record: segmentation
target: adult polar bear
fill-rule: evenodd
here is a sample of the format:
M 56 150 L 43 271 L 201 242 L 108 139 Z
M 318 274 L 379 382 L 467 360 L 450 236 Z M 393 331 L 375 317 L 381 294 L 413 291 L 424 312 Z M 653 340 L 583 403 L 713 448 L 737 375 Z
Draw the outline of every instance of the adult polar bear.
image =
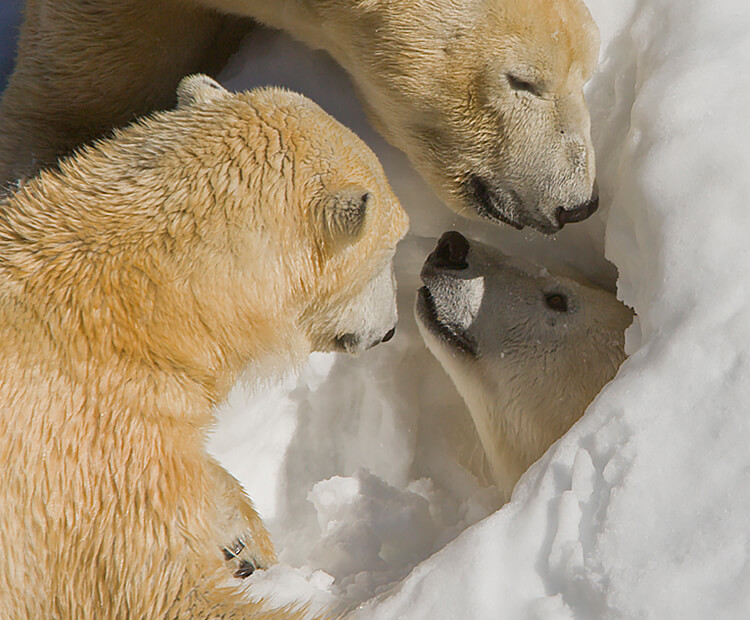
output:
M 446 203 L 458 212 L 520 227 L 528 225 L 548 234 L 588 216 L 596 207 L 594 158 L 582 88 L 596 65 L 598 32 L 582 0 L 284 0 L 162 0 L 156 3 L 139 0 L 27 0 L 16 68 L 0 104 L 0 187 L 48 166 L 77 145 L 152 108 L 170 106 L 174 86 L 183 74 L 202 68 L 215 42 L 225 39 L 226 20 L 219 12 L 251 17 L 287 31 L 310 46 L 327 50 L 350 74 L 373 123 L 394 146 L 401 148 Z
M 357 352 L 389 338 L 396 320 L 395 287 L 391 265 L 397 241 L 406 233 L 407 220 L 371 150 L 303 96 L 273 88 L 232 95 L 202 75 L 181 82 L 177 109 L 138 122 L 34 178 L 0 204 L 0 448 L 3 473 L 0 483 L 0 618 L 299 618 L 292 610 L 269 612 L 263 602 L 248 602 L 229 581 L 233 571 L 267 565 L 275 557 L 264 527 L 237 482 L 206 453 L 205 438 L 214 410 L 243 368 L 258 381 L 303 360 L 311 350 Z
M 449 375 L 467 404 L 484 449 L 494 481 L 504 500 L 509 499 L 516 482 L 527 468 L 570 428 L 624 360 L 624 331 L 632 321 L 632 312 L 611 293 L 594 285 L 573 271 L 554 272 L 532 263 L 505 255 L 497 249 L 466 239 L 456 231 L 445 233 L 424 264 L 421 275 L 424 285 L 419 291 L 415 309 L 418 326 L 427 346 Z

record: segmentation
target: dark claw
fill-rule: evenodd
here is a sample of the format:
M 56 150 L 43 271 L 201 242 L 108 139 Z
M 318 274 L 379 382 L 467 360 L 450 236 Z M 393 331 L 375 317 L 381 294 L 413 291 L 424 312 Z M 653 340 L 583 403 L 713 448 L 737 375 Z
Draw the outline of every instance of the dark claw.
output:
M 254 573 L 257 567 L 252 563 L 243 559 L 239 564 L 239 568 L 234 572 L 234 577 L 242 579 L 248 577 Z
M 239 555 L 245 547 L 245 544 L 241 540 L 237 539 L 233 544 L 231 549 L 227 548 L 223 548 L 222 551 L 225 560 L 229 561 Z

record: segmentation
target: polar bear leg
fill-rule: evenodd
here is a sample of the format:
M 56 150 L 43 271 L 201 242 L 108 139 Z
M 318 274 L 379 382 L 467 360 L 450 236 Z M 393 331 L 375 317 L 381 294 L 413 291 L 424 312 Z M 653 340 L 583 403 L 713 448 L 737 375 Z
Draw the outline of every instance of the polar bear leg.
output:
M 210 472 L 217 491 L 221 498 L 221 517 L 217 528 L 220 537 L 217 541 L 217 547 L 229 564 L 235 577 L 242 578 L 249 576 L 257 569 L 264 569 L 275 563 L 277 559 L 270 536 L 257 512 L 239 482 L 215 460 L 211 458 L 210 463 L 211 468 Z

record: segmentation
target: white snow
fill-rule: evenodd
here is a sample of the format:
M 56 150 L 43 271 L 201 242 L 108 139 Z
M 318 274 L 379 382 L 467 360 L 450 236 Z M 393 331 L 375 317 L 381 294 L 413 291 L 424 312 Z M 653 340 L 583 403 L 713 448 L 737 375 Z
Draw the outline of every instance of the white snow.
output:
M 602 33 L 601 66 L 588 87 L 602 207 L 592 219 L 568 227 L 554 238 L 465 222 L 442 206 L 404 160 L 369 128 L 345 76 L 327 58 L 274 33 L 251 38 L 223 76 L 231 88 L 280 83 L 307 94 L 372 145 L 412 220 L 412 230 L 397 254 L 401 318 L 396 339 L 357 358 L 315 354 L 300 374 L 255 396 L 239 385 L 224 408 L 210 448 L 245 485 L 270 527 L 282 564 L 249 578 L 254 594 L 274 594 L 279 601 L 312 598 L 317 605 L 354 610 L 356 619 L 460 619 L 749 618 L 750 614 L 750 262 L 747 239 L 750 216 L 750 5 L 744 0 L 587 0 Z M 421 343 L 410 312 L 421 263 L 442 231 L 453 226 L 511 252 L 544 260 L 565 260 L 602 282 L 612 284 L 616 273 L 604 255 L 619 268 L 618 293 L 639 315 L 627 335 L 628 360 L 577 425 L 522 478 L 509 504 L 497 512 L 496 493 L 477 476 L 481 457 L 466 410 L 446 376 Z

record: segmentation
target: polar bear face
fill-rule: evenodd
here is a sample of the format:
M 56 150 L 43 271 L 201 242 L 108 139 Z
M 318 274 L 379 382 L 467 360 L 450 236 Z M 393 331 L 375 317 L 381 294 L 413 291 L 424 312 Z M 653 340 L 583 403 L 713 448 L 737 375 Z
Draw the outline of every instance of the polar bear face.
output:
M 554 273 L 538 265 L 505 255 L 496 249 L 467 239 L 456 232 L 445 233 L 423 266 L 422 277 L 425 286 L 419 291 L 415 309 L 420 330 L 428 347 L 448 372 L 469 408 L 500 490 L 508 495 L 521 473 L 577 420 L 604 384 L 612 378 L 624 357 L 624 332 L 633 314 L 610 293 L 591 284 L 575 273 Z
M 450 2 L 424 3 L 402 1 L 371 3 L 350 25 L 360 39 L 340 56 L 357 83 L 372 121 L 390 142 L 407 153 L 411 161 L 450 207 L 463 215 L 479 217 L 521 228 L 528 225 L 544 233 L 554 233 L 567 223 L 586 219 L 599 205 L 594 187 L 595 167 L 588 112 L 582 90 L 595 68 L 598 46 L 598 31 L 585 6 L 578 0 L 541 1 L 481 0 L 461 3 Z

